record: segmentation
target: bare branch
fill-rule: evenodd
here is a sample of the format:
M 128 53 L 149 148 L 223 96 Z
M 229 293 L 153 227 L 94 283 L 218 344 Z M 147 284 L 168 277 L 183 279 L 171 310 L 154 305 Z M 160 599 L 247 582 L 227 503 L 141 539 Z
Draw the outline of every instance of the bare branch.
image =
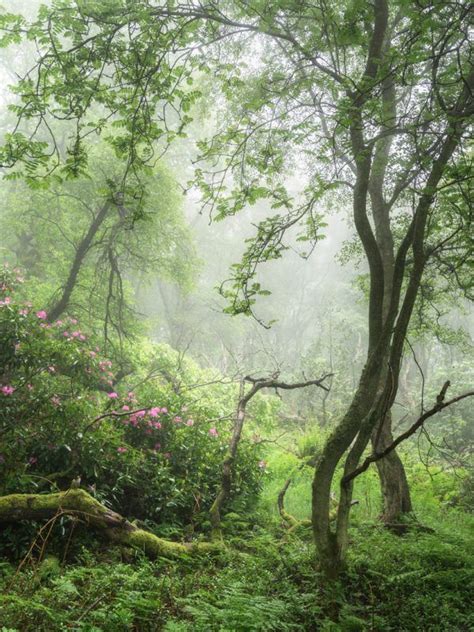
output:
M 393 451 L 397 446 L 415 433 L 418 429 L 422 427 L 426 420 L 433 416 L 445 408 L 450 406 L 468 397 L 474 396 L 474 391 L 470 391 L 460 395 L 446 402 L 444 400 L 450 382 L 446 381 L 436 399 L 436 404 L 422 415 L 418 419 L 409 429 L 400 435 L 388 446 L 381 453 L 374 453 L 367 457 L 362 464 L 347 475 L 342 479 L 341 484 L 345 486 L 352 480 L 367 470 L 371 464 L 383 458 Z

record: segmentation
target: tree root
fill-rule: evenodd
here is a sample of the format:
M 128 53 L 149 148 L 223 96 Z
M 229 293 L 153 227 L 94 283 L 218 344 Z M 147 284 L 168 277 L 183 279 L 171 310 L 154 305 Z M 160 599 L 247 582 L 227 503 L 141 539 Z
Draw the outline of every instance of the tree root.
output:
M 196 543 L 184 544 L 163 539 L 130 523 L 126 518 L 104 506 L 85 491 L 81 489 L 70 489 L 64 492 L 45 494 L 16 494 L 0 497 L 0 523 L 15 522 L 22 520 L 39 520 L 51 518 L 58 513 L 74 516 L 92 527 L 102 530 L 110 540 L 130 546 L 139 548 L 150 558 L 162 557 L 169 558 L 176 558 L 190 553 L 211 551 L 223 548 L 215 543 Z

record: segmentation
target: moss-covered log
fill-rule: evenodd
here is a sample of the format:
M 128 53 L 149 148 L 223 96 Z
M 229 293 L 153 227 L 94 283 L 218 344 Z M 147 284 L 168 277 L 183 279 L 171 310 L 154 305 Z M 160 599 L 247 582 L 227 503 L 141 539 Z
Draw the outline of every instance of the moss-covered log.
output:
M 76 517 L 92 527 L 102 530 L 109 539 L 126 545 L 140 548 L 148 557 L 175 557 L 192 552 L 203 552 L 215 549 L 216 545 L 208 543 L 183 544 L 162 539 L 147 531 L 140 529 L 119 514 L 107 508 L 82 489 L 71 489 L 64 492 L 45 494 L 16 494 L 0 497 L 0 523 L 15 522 L 22 520 L 36 520 L 49 519 L 58 514 L 65 514 Z

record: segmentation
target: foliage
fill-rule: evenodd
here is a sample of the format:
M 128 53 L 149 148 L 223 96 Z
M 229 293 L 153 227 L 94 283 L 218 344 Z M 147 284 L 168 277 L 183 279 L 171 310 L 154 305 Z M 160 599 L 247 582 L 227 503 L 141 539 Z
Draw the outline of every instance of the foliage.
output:
M 322 630 L 328 631 L 371 630 L 467 630 L 473 624 L 470 612 L 474 562 L 472 555 L 472 521 L 452 509 L 441 511 L 437 503 L 434 510 L 423 513 L 423 519 L 436 529 L 435 533 L 423 534 L 415 532 L 400 538 L 365 520 L 352 529 L 351 534 L 357 545 L 349 557 L 347 569 L 335 594 L 331 595 L 323 589 L 315 561 L 309 532 L 301 531 L 290 537 L 283 534 L 275 520 L 269 520 L 266 506 L 252 532 L 231 539 L 229 548 L 220 557 L 150 562 L 128 552 L 83 549 L 74 565 L 62 566 L 53 556 L 46 557 L 43 563 L 14 577 L 14 569 L 5 563 L 2 567 L 2 595 L 0 602 L 2 624 L 16 630 L 59 630 L 73 624 L 77 629 L 110 631 L 135 629 L 144 632 L 163 629 L 169 632 L 220 630 Z M 288 473 L 272 450 L 268 455 L 269 469 L 279 467 L 279 485 Z M 327 603 L 335 598 L 340 608 L 339 624 L 331 623 Z M 373 478 L 372 491 L 377 489 Z
M 148 521 L 163 531 L 204 521 L 220 480 L 220 469 L 228 435 L 228 425 L 219 421 L 219 417 L 233 416 L 232 390 L 227 389 L 226 398 L 209 395 L 196 404 L 183 393 L 173 391 L 173 384 L 163 379 L 162 372 L 167 375 L 173 355 L 168 349 L 158 347 L 147 354 L 153 356 L 153 370 L 159 370 L 153 381 L 143 362 L 144 375 L 129 376 L 129 380 L 136 379 L 134 392 L 127 385 L 115 386 L 112 362 L 102 355 L 90 336 L 84 333 L 74 318 L 48 324 L 46 312 L 23 303 L 15 287 L 21 277 L 17 271 L 6 268 L 2 278 L 2 297 L 0 311 L 0 331 L 2 355 L 1 398 L 1 487 L 3 493 L 64 488 L 77 476 L 103 501 L 125 515 Z M 257 445 L 247 441 L 242 444 L 232 495 L 242 509 L 254 500 L 259 488 L 261 477 Z M 188 370 L 196 380 L 204 377 L 196 365 L 189 363 Z
M 55 490 L 83 484 L 104 503 L 157 534 L 186 541 L 207 536 L 209 507 L 216 494 L 234 417 L 241 366 L 233 378 L 205 369 L 175 350 L 144 338 L 134 310 L 134 290 L 150 274 L 188 289 L 197 265 L 175 185 L 187 168 L 169 173 L 160 160 L 172 142 L 183 138 L 204 98 L 212 119 L 209 139 L 201 129 L 187 165 L 199 163 L 189 187 L 196 185 L 211 219 L 220 220 L 251 209 L 253 232 L 240 239 L 242 257 L 220 289 L 229 313 L 253 315 L 257 300 L 271 293 L 260 274 L 261 263 L 268 271 L 291 249 L 307 259 L 322 239 L 332 210 L 350 205 L 357 241 L 346 246 L 345 260 L 364 257 L 369 267 L 355 281 L 368 299 L 368 316 L 326 310 L 319 337 L 302 346 L 296 359 L 287 351 L 293 373 L 331 368 L 335 389 L 317 402 L 295 392 L 282 404 L 269 394 L 254 399 L 234 470 L 222 523 L 229 546 L 213 558 L 144 561 L 137 550 L 108 548 L 78 519 L 56 515 L 46 536 L 44 523 L 3 527 L 0 542 L 7 558 L 24 558 L 18 571 L 2 562 L 1 622 L 12 629 L 145 630 L 460 630 L 474 627 L 468 607 L 472 592 L 472 475 L 472 434 L 467 400 L 425 427 L 416 447 L 410 440 L 402 448 L 407 477 L 396 452 L 377 464 L 384 494 L 377 487 L 374 467 L 352 483 L 351 475 L 369 450 L 384 450 L 407 421 L 390 412 L 403 394 L 408 418 L 419 412 L 414 387 L 421 386 L 421 405 L 436 397 L 451 361 L 424 363 L 433 375 L 427 385 L 416 352 L 440 354 L 468 340 L 451 314 L 454 298 L 458 312 L 472 296 L 472 216 L 468 143 L 473 90 L 468 3 L 345 0 L 341 3 L 250 0 L 207 1 L 53 0 L 31 18 L 0 12 L 0 46 L 32 45 L 34 63 L 16 77 L 8 127 L 0 147 L 0 164 L 9 170 L 2 209 L 8 260 L 28 266 L 30 279 L 23 289 L 21 271 L 5 267 L 0 279 L 0 493 Z M 304 523 L 285 529 L 274 504 L 281 489 L 287 490 L 287 507 L 296 518 L 311 516 L 313 534 Z M 384 530 L 378 522 L 382 502 L 392 507 L 402 539 Z M 472 370 L 460 361 L 450 368 L 468 386 Z M 411 507 L 409 480 L 418 515 L 406 515 Z M 297 317 L 290 336 L 302 336 Z M 414 361 L 401 363 L 408 346 Z M 214 347 L 213 327 L 206 324 Z
M 70 277 L 76 261 L 79 266 L 77 277 L 72 280 L 71 294 L 63 310 L 80 316 L 82 324 L 103 329 L 105 345 L 115 338 L 133 334 L 138 328 L 133 298 L 137 281 L 145 285 L 152 275 L 175 284 L 185 291 L 191 287 L 197 264 L 190 235 L 184 222 L 181 200 L 175 181 L 163 164 L 141 177 L 146 185 L 146 193 L 137 191 L 137 177 L 127 176 L 126 187 L 122 182 L 128 164 L 116 158 L 110 148 L 102 142 L 90 146 L 89 172 L 79 178 L 58 183 L 53 178 L 48 187 L 30 190 L 23 180 L 5 184 L 0 211 L 1 221 L 5 228 L 3 246 L 10 262 L 27 269 L 35 279 L 34 299 L 52 307 L 71 282 Z M 91 233 L 91 243 L 86 246 L 87 235 Z M 105 214 L 100 210 L 105 206 Z

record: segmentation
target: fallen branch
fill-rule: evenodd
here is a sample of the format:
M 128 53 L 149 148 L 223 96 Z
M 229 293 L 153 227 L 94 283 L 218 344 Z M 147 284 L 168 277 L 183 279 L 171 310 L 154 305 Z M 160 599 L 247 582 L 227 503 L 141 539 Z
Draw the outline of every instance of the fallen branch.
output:
M 58 512 L 78 518 L 93 527 L 102 530 L 110 540 L 141 549 L 150 558 L 162 557 L 171 558 L 178 557 L 191 552 L 203 552 L 216 549 L 216 545 L 209 543 L 198 543 L 184 544 L 163 539 L 130 523 L 126 518 L 104 506 L 82 489 L 70 489 L 64 492 L 45 494 L 16 494 L 0 497 L 0 523 L 15 522 L 23 520 L 33 520 L 52 519 Z
M 450 381 L 446 381 L 436 399 L 436 404 L 422 415 L 418 419 L 409 429 L 400 435 L 389 445 L 383 451 L 369 455 L 360 466 L 356 468 L 342 479 L 341 484 L 346 485 L 351 481 L 368 469 L 371 464 L 383 458 L 395 449 L 401 443 L 415 433 L 418 429 L 422 427 L 426 420 L 433 416 L 445 408 L 466 398 L 474 395 L 474 391 L 470 391 L 456 397 L 446 402 L 444 400 L 447 390 L 450 385 Z

